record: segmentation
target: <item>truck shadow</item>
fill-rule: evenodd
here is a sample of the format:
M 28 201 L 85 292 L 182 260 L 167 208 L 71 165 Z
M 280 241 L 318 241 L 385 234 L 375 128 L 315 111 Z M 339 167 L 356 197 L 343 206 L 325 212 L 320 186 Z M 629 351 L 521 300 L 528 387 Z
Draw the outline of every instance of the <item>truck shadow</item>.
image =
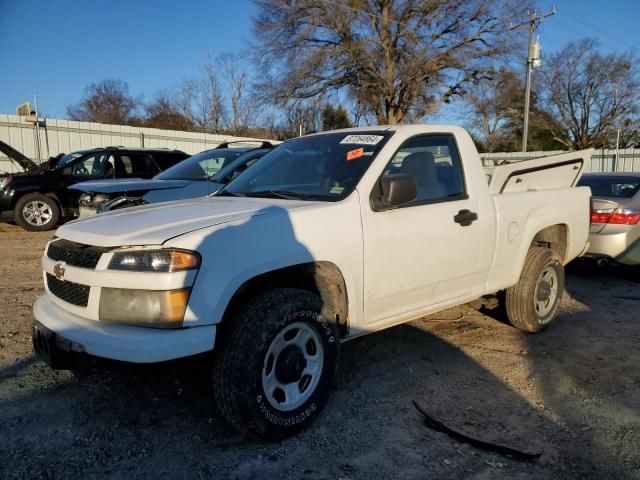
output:
M 552 418 L 525 398 L 506 381 L 446 339 L 451 335 L 482 330 L 486 321 L 464 318 L 450 325 L 438 325 L 435 331 L 427 322 L 416 322 L 377 333 L 345 344 L 336 388 L 323 414 L 310 428 L 293 438 L 274 444 L 243 437 L 225 425 L 216 412 L 209 389 L 209 359 L 197 358 L 156 365 L 123 368 L 115 364 L 80 381 L 67 374 L 44 390 L 35 387 L 41 379 L 52 374 L 43 364 L 28 365 L 16 378 L 1 381 L 15 385 L 19 380 L 28 386 L 19 390 L 6 383 L 0 404 L 0 462 L 8 476 L 36 477 L 45 471 L 57 476 L 72 471 L 82 476 L 129 472 L 140 478 L 269 478 L 289 472 L 293 477 L 320 478 L 388 478 L 390 472 L 405 479 L 421 476 L 466 478 L 581 478 L 592 472 L 589 460 L 582 469 L 566 465 L 558 440 L 571 441 L 571 434 L 565 431 L 562 418 Z M 411 403 L 415 399 L 446 424 L 477 437 L 529 451 L 543 451 L 542 459 L 529 463 L 473 448 L 427 428 Z M 518 341 L 503 346 L 514 367 L 522 360 Z M 528 356 L 542 355 L 538 348 L 532 346 Z M 21 393 L 7 397 L 7 390 Z
M 566 449 L 565 461 L 582 469 L 586 477 L 605 473 L 612 478 L 637 478 L 640 473 L 640 399 L 637 394 L 640 388 L 640 351 L 637 346 L 640 333 L 637 311 L 640 299 L 640 290 L 637 284 L 639 271 L 620 266 L 600 267 L 591 262 L 577 261 L 567 267 L 566 290 L 561 314 L 552 326 L 539 335 L 524 335 L 526 348 L 532 356 L 531 370 L 542 395 L 543 402 L 567 434 L 567 441 L 580 446 L 579 450 Z
M 580 378 L 597 375 L 597 358 L 586 358 L 584 347 L 590 340 L 595 320 L 585 309 L 569 310 L 546 333 L 536 336 L 525 335 L 464 308 L 447 322 L 417 321 L 344 343 L 336 387 L 322 415 L 309 429 L 283 442 L 269 443 L 239 435 L 222 421 L 214 407 L 211 392 L 211 359 L 209 355 L 149 366 L 103 364 L 97 373 L 79 380 L 68 373 L 53 373 L 42 363 L 29 360 L 0 373 L 0 477 L 31 478 L 83 477 L 188 478 L 345 478 L 374 479 L 431 477 L 438 478 L 584 478 L 592 476 L 623 478 L 629 470 L 616 466 L 617 458 L 606 443 L 582 428 L 571 394 L 574 385 L 565 381 L 568 359 L 575 357 Z M 209 268 L 224 269 L 243 260 L 240 255 L 249 248 L 265 254 L 273 247 L 299 262 L 314 260 L 312 255 L 296 238 L 287 213 L 260 211 L 245 223 L 225 226 L 206 238 L 203 251 L 213 251 L 217 245 L 236 245 L 238 253 L 223 254 Z M 415 399 L 439 420 L 470 435 L 543 455 L 538 461 L 526 462 L 473 448 L 427 428 L 412 403 Z M 264 213 L 277 214 L 279 220 L 256 236 Z M 532 392 L 538 386 L 544 397 L 538 400 Z M 583 452 L 571 447 L 580 441 Z M 451 310 L 438 315 L 446 318 Z

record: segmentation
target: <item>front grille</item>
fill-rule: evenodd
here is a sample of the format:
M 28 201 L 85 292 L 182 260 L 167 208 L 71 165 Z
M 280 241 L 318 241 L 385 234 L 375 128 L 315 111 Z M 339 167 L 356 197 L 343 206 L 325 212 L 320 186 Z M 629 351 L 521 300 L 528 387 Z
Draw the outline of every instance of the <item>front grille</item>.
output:
M 71 266 L 94 269 L 96 266 L 103 252 L 110 250 L 108 249 L 86 245 L 61 239 L 51 242 L 47 251 L 47 256 L 54 261 L 62 261 Z
M 60 280 L 53 275 L 47 273 L 46 275 L 48 290 L 54 295 L 64 301 L 77 306 L 84 307 L 88 306 L 88 299 L 90 290 L 90 286 L 78 284 L 73 282 Z

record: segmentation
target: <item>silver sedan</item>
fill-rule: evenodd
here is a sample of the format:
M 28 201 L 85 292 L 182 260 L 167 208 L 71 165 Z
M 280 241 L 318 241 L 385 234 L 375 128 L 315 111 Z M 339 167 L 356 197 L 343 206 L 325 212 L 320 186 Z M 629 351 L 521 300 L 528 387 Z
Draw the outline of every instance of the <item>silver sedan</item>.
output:
M 586 255 L 605 261 L 612 259 L 619 263 L 634 265 L 640 265 L 640 173 L 617 173 L 608 173 L 585 174 L 579 182 L 579 186 L 590 186 L 592 193 L 592 200 L 591 223 L 589 239 L 590 244 Z

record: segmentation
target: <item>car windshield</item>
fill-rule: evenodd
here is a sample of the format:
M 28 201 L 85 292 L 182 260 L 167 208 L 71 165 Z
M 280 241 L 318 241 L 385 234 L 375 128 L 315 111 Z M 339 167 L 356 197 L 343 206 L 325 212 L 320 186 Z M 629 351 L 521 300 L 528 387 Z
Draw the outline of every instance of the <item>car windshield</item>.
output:
M 65 155 L 57 162 L 56 167 L 57 168 L 64 168 L 68 165 L 74 160 L 78 158 L 84 154 L 84 152 L 73 152 L 75 153 L 70 153 Z
M 165 180 L 203 180 L 208 178 L 217 173 L 223 167 L 242 154 L 246 150 L 234 149 L 215 149 L 203 152 L 188 158 L 181 162 L 155 176 L 154 179 Z
M 594 176 L 583 176 L 579 182 L 579 186 L 587 186 L 591 188 L 592 196 L 619 198 L 631 198 L 637 193 L 640 188 L 640 177 L 612 176 L 608 177 Z
M 236 178 L 241 173 L 256 162 L 260 158 L 268 152 L 268 150 L 252 150 L 229 162 L 227 164 L 209 179 L 213 182 L 222 183 L 229 183 L 230 180 Z
M 220 194 L 227 195 L 332 201 L 341 200 L 350 194 L 383 145 L 393 132 L 378 132 L 349 132 L 320 134 L 297 138 L 284 143 L 265 155 L 262 159 L 231 182 Z

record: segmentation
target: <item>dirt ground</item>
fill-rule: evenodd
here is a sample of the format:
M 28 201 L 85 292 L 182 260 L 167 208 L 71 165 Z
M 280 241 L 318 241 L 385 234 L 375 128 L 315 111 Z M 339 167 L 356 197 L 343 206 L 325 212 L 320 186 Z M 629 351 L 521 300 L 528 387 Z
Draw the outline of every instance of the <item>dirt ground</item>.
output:
M 562 311 L 555 324 L 539 335 L 525 335 L 468 307 L 457 308 L 345 344 L 335 391 L 321 417 L 304 433 L 277 444 L 239 436 L 220 420 L 211 404 L 205 361 L 184 361 L 148 367 L 106 369 L 81 380 L 66 372 L 54 372 L 33 357 L 30 342 L 31 304 L 42 291 L 39 259 L 50 233 L 28 233 L 0 223 L 0 418 L 0 478 L 212 478 L 399 479 L 428 478 L 519 479 L 640 478 L 640 272 L 581 264 L 570 266 Z M 411 401 L 416 400 L 447 425 L 483 439 L 542 454 L 539 460 L 523 461 L 478 449 L 426 427 Z

